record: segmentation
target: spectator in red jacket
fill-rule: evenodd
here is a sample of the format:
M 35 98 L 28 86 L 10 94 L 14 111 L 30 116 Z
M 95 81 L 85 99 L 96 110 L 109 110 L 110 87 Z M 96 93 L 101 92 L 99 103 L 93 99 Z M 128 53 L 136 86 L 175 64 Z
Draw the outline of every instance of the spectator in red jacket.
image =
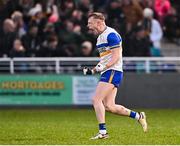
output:
M 163 22 L 164 18 L 168 13 L 171 7 L 171 4 L 169 0 L 155 0 L 155 11 L 157 14 L 159 22 L 160 20 L 161 25 L 163 25 Z

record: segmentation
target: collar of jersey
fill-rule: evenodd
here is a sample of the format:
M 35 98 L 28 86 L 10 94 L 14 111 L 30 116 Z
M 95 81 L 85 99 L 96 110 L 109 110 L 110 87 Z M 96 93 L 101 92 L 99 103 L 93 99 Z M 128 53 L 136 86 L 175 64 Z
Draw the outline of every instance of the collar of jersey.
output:
M 108 27 L 106 26 L 104 30 L 104 31 L 99 34 L 100 35 L 106 31 Z

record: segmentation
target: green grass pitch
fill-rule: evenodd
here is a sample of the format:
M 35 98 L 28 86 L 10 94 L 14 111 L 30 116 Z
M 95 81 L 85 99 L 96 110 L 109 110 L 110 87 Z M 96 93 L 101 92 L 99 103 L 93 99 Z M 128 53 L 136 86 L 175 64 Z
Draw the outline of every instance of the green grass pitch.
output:
M 151 144 L 180 144 L 180 110 L 144 110 L 147 115 L 149 125 L 149 129 L 148 133 L 143 133 L 142 129 L 136 121 L 129 118 L 111 114 L 109 113 L 106 114 L 106 120 L 108 131 L 110 135 L 110 139 L 100 140 L 96 140 L 92 141 L 89 138 L 98 132 L 98 127 L 94 112 L 92 109 L 75 109 L 43 110 L 28 110 L 21 110 L 0 110 L 0 144 L 38 144 L 74 144 L 78 145 L 83 144 L 100 145 L 108 145 L 112 144 L 116 145 L 133 144 L 144 144 L 142 145 Z

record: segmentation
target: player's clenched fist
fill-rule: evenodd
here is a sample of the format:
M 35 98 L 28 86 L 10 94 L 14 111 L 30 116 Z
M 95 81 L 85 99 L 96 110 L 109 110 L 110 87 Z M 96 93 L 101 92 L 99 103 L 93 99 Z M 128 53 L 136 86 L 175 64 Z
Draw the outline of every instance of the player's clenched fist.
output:
M 94 71 L 91 69 L 87 67 L 84 67 L 83 70 L 83 74 L 86 75 L 90 75 L 94 74 Z

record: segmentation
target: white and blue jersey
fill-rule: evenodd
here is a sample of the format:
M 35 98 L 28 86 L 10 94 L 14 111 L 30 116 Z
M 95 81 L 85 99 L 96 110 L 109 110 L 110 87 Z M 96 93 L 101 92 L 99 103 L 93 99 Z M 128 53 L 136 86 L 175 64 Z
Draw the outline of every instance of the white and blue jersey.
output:
M 112 54 L 111 50 L 115 48 L 117 48 L 121 49 L 120 52 L 120 58 L 117 62 L 117 63 L 105 70 L 106 71 L 101 72 L 101 77 L 100 81 L 107 82 L 111 83 L 115 85 L 115 87 L 117 87 L 119 86 L 122 79 L 123 66 L 122 57 L 122 41 L 121 37 L 116 30 L 110 27 L 107 27 L 104 32 L 99 35 L 97 39 L 96 48 L 98 49 L 100 57 L 100 62 L 105 65 L 111 60 Z

